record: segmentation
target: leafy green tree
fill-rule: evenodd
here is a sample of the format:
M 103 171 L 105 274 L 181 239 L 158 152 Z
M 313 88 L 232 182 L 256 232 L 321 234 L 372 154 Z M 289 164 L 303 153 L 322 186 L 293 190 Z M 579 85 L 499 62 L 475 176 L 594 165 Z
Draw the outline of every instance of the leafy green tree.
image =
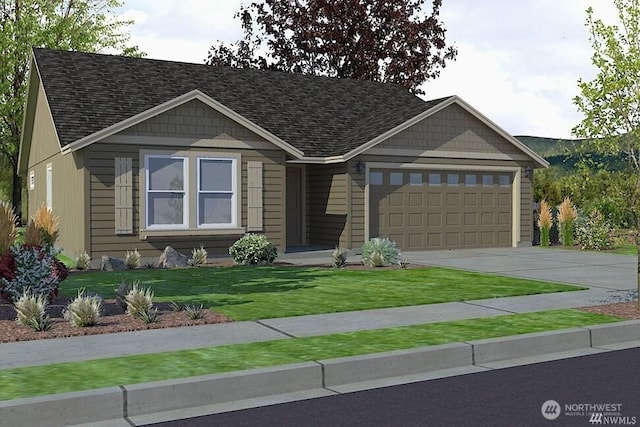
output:
M 438 18 L 442 0 L 432 0 L 430 14 L 423 9 L 428 0 L 397 0 L 392 2 L 380 0 L 316 0 L 300 1 L 264 0 L 241 7 L 235 17 L 240 18 L 245 37 L 230 46 L 219 42 L 210 49 L 207 62 L 211 65 L 225 65 L 246 68 L 275 69 L 290 72 L 396 83 L 415 93 L 423 93 L 418 87 L 427 80 L 437 77 L 447 61 L 454 60 L 457 54 L 456 47 L 446 45 L 444 25 Z
M 635 184 L 627 196 L 630 212 L 636 228 L 636 244 L 639 250 L 638 261 L 638 286 L 640 290 L 640 122 L 640 0 L 613 0 L 618 12 L 619 23 L 615 25 L 607 25 L 599 19 L 595 19 L 592 8 L 587 9 L 587 20 L 593 52 L 592 61 L 598 71 L 596 77 L 591 81 L 578 80 L 580 94 L 574 98 L 575 104 L 584 115 L 584 120 L 573 129 L 575 136 L 592 139 L 593 145 L 605 155 L 622 156 L 626 159 L 628 168 L 633 174 Z
M 12 203 L 17 212 L 21 212 L 21 198 L 22 186 L 21 179 L 17 174 L 18 154 L 26 89 L 26 79 L 28 74 L 31 48 L 37 47 L 94 52 L 108 49 L 130 55 L 140 55 L 136 47 L 127 47 L 129 36 L 125 29 L 133 22 L 117 19 L 114 9 L 122 4 L 117 0 L 0 0 L 0 156 L 10 163 L 12 172 L 11 195 Z

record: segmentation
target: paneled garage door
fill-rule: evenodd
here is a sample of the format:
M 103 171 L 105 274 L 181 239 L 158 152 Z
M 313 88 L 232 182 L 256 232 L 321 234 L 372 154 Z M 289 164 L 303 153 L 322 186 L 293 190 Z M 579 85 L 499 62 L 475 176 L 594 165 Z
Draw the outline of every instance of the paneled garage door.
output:
M 403 250 L 488 247 L 512 246 L 512 191 L 513 175 L 508 173 L 469 172 L 426 170 L 407 170 L 371 169 L 369 175 L 370 224 L 368 233 L 372 237 L 389 237 Z

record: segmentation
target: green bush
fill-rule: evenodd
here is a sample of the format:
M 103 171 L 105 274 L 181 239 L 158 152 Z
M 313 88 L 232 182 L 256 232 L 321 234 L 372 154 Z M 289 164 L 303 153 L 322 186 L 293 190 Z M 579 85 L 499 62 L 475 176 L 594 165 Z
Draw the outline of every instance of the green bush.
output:
M 266 236 L 254 234 L 247 234 L 236 241 L 229 249 L 229 253 L 237 264 L 248 265 L 257 265 L 270 264 L 277 258 L 277 250 L 275 246 L 267 240 Z
M 588 216 L 582 215 L 577 218 L 575 231 L 577 239 L 583 249 L 600 250 L 606 249 L 610 247 L 609 234 L 611 230 L 611 227 L 606 219 L 597 209 L 593 209 Z
M 389 266 L 387 265 L 397 264 L 399 255 L 399 250 L 398 250 L 395 242 L 387 238 L 373 238 L 362 245 L 362 261 L 364 265 L 374 267 Z
M 77 296 L 67 307 L 62 316 L 74 326 L 79 327 L 88 327 L 97 325 L 102 309 L 102 299 L 97 295 L 86 295 L 84 289 L 80 289 Z

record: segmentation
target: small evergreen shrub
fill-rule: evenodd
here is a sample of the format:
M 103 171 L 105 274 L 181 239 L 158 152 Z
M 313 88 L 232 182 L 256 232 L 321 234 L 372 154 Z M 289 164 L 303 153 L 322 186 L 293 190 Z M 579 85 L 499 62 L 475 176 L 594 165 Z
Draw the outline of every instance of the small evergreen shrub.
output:
M 126 311 L 128 315 L 142 320 L 146 323 L 153 323 L 149 319 L 157 318 L 157 308 L 156 310 L 155 317 L 153 311 L 153 291 L 149 288 L 145 288 L 141 286 L 139 281 L 135 281 L 132 286 L 131 289 L 125 297 L 125 301 L 127 307 Z
M 345 266 L 346 265 L 348 252 L 347 249 L 341 248 L 343 247 L 337 246 L 332 253 L 332 267 L 335 268 L 341 268 Z
M 407 268 L 409 262 L 403 259 L 401 259 L 398 261 L 398 265 L 402 268 Z
M 552 216 L 551 208 L 548 202 L 543 199 L 540 203 L 540 210 L 537 223 L 540 230 L 540 245 L 544 247 L 550 246 L 550 232 L 553 221 Z
M 91 258 L 84 249 L 75 254 L 73 261 L 74 263 L 74 267 L 78 270 L 85 270 L 89 269 L 90 265 Z
M 127 269 L 136 269 L 140 267 L 141 260 L 141 256 L 137 249 L 132 250 L 134 251 L 126 251 L 125 256 L 125 265 Z
M 381 238 L 374 238 L 364 243 L 362 247 L 362 261 L 364 265 L 375 267 L 387 266 L 398 263 L 399 254 L 399 250 L 398 250 L 395 242 L 387 238 Z
M 170 301 L 169 303 L 171 310 L 175 312 L 179 312 L 183 310 L 183 305 L 179 303 L 174 301 Z
M 599 210 L 594 208 L 592 212 L 587 216 L 580 215 L 576 222 L 576 237 L 582 249 L 601 250 L 606 249 L 610 247 L 609 235 L 611 228 L 605 217 L 601 214 Z
M 7 300 L 14 301 L 21 297 L 26 290 L 30 288 L 31 294 L 40 295 L 51 301 L 57 294 L 59 285 L 68 275 L 68 269 L 56 257 L 58 251 L 51 246 L 43 247 L 24 245 L 14 245 L 0 262 L 0 296 Z
M 560 238 L 562 245 L 567 246 L 573 246 L 574 234 L 574 227 L 577 216 L 577 211 L 570 198 L 566 197 L 560 205 L 558 209 L 557 217 L 558 221 Z
M 48 304 L 47 299 L 42 295 L 32 294 L 29 289 L 26 289 L 15 302 L 15 309 L 17 313 L 16 323 L 20 325 L 29 327 L 35 331 L 45 331 L 50 330 L 52 326 L 52 322 L 46 311 Z
M 267 240 L 266 236 L 250 233 L 237 240 L 229 249 L 229 253 L 237 264 L 246 265 L 257 265 L 270 264 L 277 258 L 277 249 L 272 243 Z
M 97 324 L 102 311 L 102 303 L 101 298 L 97 295 L 86 295 L 84 289 L 80 289 L 77 296 L 69 305 L 63 313 L 63 317 L 74 326 L 79 327 L 87 327 L 94 326 Z
M 202 244 L 199 249 L 193 248 L 192 253 L 192 257 L 188 260 L 188 264 L 191 266 L 197 267 L 202 265 L 206 263 L 207 259 L 208 253 L 203 247 Z

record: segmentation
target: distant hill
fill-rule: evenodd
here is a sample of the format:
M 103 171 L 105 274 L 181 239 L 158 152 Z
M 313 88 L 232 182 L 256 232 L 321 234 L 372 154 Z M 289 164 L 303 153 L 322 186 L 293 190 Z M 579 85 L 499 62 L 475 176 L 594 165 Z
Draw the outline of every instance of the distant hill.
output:
M 530 136 L 516 136 L 514 137 L 549 162 L 550 166 L 556 166 L 567 171 L 572 171 L 575 167 L 579 159 L 577 151 L 582 144 L 589 143 L 589 139 L 577 139 L 573 140 L 565 139 L 559 139 Z M 592 158 L 597 159 L 609 168 L 621 170 L 625 165 L 623 157 L 611 158 L 613 157 L 603 157 L 592 152 Z

